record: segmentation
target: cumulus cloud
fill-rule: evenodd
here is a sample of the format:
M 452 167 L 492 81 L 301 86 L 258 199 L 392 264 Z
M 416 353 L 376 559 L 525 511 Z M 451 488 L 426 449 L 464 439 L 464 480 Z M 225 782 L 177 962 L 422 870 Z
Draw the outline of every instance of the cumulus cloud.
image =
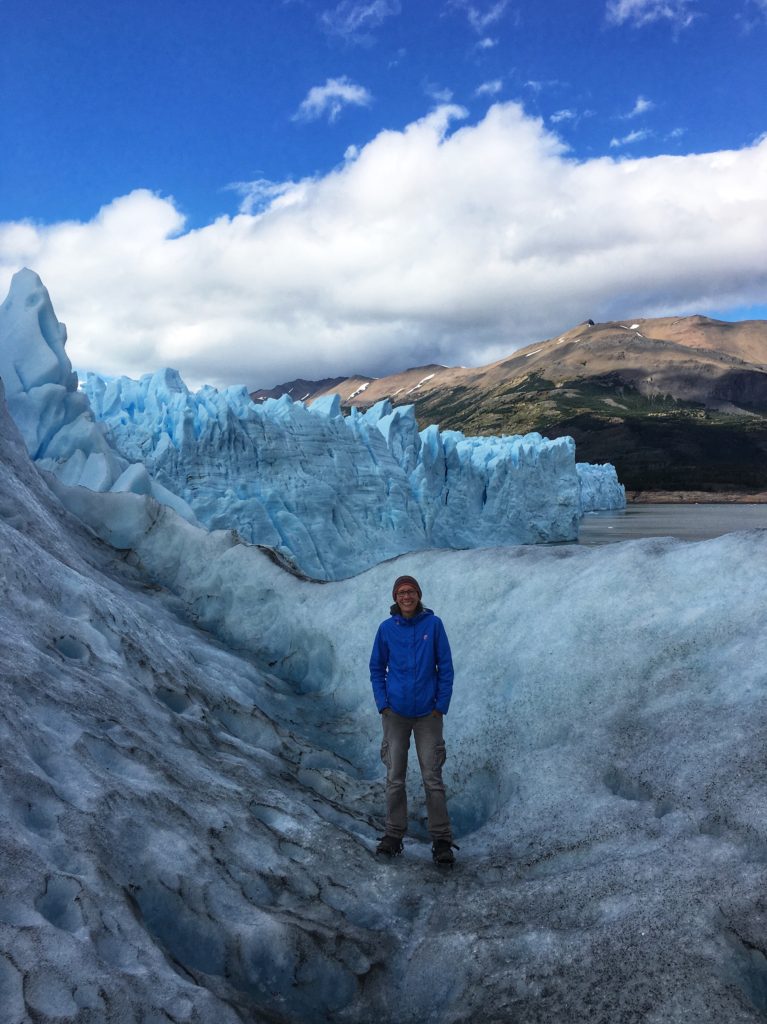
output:
M 346 75 L 338 79 L 327 79 L 325 85 L 312 87 L 300 105 L 293 119 L 297 121 L 314 121 L 326 115 L 331 123 L 335 121 L 345 106 L 368 106 L 372 100 L 372 96 L 366 88 L 352 82 Z
M 577 120 L 577 114 L 574 110 L 565 108 L 567 109 L 562 109 L 555 112 L 550 116 L 550 121 L 555 124 L 564 122 Z
M 627 23 L 640 27 L 658 21 L 666 20 L 676 28 L 687 28 L 696 17 L 694 6 L 695 0 L 608 0 L 606 11 L 608 22 L 617 25 Z
M 767 284 L 764 239 L 767 235 L 767 140 L 740 150 L 681 156 L 576 160 L 557 136 L 511 101 L 496 104 L 475 124 L 457 106 L 443 107 L 400 131 L 384 130 L 326 176 L 285 186 L 248 211 L 190 231 L 173 199 L 140 190 L 114 200 L 88 221 L 40 225 L 18 221 L 0 226 L 0 289 L 23 264 L 40 272 L 71 335 L 68 350 L 76 368 L 134 375 L 168 365 L 179 368 L 190 383 L 267 385 L 300 376 L 325 376 L 350 372 L 383 373 L 429 362 L 475 365 L 503 357 L 519 345 L 553 336 L 589 316 L 599 320 L 723 309 L 762 302 Z
M 495 96 L 501 92 L 503 88 L 503 82 L 499 79 L 498 79 L 482 83 L 475 91 L 474 95 L 477 97 L 484 96 Z
M 271 206 L 275 209 L 283 198 L 289 202 L 294 201 L 298 191 L 298 184 L 292 181 L 276 182 L 263 178 L 245 182 L 236 182 L 226 186 L 230 190 L 236 192 L 242 197 L 240 211 L 249 214 L 257 213 Z
M 370 46 L 374 41 L 374 32 L 388 17 L 400 14 L 401 6 L 399 0 L 370 0 L 363 2 L 356 0 L 343 0 L 334 7 L 328 9 L 321 14 L 320 22 L 328 33 L 342 38 L 347 42 Z

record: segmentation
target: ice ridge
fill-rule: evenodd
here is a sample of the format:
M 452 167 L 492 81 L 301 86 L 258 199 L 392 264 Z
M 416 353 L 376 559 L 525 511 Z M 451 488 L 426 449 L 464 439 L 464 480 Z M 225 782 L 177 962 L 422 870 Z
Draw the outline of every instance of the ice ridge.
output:
M 285 396 L 255 406 L 244 387 L 190 392 L 176 372 L 165 369 L 136 381 L 125 377 L 108 380 L 89 373 L 83 388 L 96 418 L 106 426 L 108 440 L 125 459 L 143 462 L 153 479 L 183 499 L 208 528 L 235 528 L 244 539 L 288 552 L 304 571 L 320 578 L 341 578 L 405 551 L 433 547 L 467 547 L 574 540 L 580 511 L 579 481 L 571 438 L 549 441 L 538 435 L 474 438 L 432 426 L 419 432 L 412 405 L 394 408 L 388 400 L 343 417 L 338 396 L 324 397 L 308 407 Z
M 626 503 L 625 494 L 625 487 L 619 482 L 616 469 L 612 464 L 601 464 L 577 463 L 576 468 L 579 480 L 581 513 L 624 508 Z
M 65 352 L 67 328 L 57 320 L 48 292 L 37 274 L 26 268 L 14 275 L 8 296 L 0 307 L 0 378 L 4 383 L 7 406 L 21 434 L 28 452 L 41 469 L 50 471 L 66 484 L 83 486 L 95 491 L 128 490 L 151 495 L 192 522 L 194 516 L 183 501 L 151 479 L 142 465 L 134 465 L 117 453 L 105 437 L 105 427 L 95 421 L 87 395 L 79 388 L 78 378 Z
M 255 406 L 244 387 L 190 391 L 176 370 L 162 369 L 137 381 L 124 377 L 108 379 L 90 373 L 81 386 L 65 352 L 66 328 L 57 321 L 47 290 L 35 272 L 25 269 L 14 276 L 9 296 L 0 308 L 0 376 L 5 380 L 8 406 L 36 463 L 70 486 L 148 494 L 208 528 L 235 529 L 245 540 L 278 549 L 305 572 L 322 579 L 340 579 L 407 551 L 436 547 L 464 548 L 574 540 L 581 511 L 624 501 L 613 467 L 576 467 L 574 442 L 567 437 L 551 441 L 537 435 L 476 438 L 431 426 L 419 432 L 412 405 L 394 408 L 387 400 L 364 412 L 342 416 L 339 396 L 325 397 L 308 407 L 285 396 Z

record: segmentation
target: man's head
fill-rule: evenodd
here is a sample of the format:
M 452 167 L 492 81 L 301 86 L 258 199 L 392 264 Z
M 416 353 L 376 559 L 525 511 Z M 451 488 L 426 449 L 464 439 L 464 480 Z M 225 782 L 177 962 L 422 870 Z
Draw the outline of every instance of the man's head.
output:
M 407 618 L 412 617 L 420 609 L 422 593 L 420 586 L 415 578 L 405 575 L 397 578 L 392 589 L 392 595 L 395 603 L 401 615 Z

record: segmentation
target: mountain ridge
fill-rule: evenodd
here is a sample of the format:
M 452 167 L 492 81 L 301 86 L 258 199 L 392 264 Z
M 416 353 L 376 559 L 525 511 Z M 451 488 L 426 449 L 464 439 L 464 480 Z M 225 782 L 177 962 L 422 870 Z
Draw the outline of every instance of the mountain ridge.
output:
M 436 422 L 443 429 L 458 429 L 476 435 L 537 431 L 551 438 L 570 434 L 576 441 L 579 460 L 613 463 L 629 491 L 757 492 L 767 490 L 767 321 L 753 320 L 730 322 L 694 315 L 686 317 L 640 318 L 597 323 L 588 320 L 555 337 L 530 344 L 493 363 L 475 368 L 430 366 L 416 367 L 380 378 L 350 376 L 310 397 L 338 392 L 343 406 L 366 408 L 387 397 L 395 405 L 413 403 L 420 426 Z

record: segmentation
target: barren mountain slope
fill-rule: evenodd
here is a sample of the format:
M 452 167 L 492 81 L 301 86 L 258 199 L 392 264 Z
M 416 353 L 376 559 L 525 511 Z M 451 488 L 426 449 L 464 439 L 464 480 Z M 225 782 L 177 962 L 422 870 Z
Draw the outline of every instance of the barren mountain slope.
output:
M 730 323 L 692 316 L 594 324 L 588 321 L 555 338 L 530 345 L 493 364 L 477 368 L 425 366 L 375 380 L 354 376 L 324 392 L 338 392 L 346 406 L 366 407 L 386 397 L 396 404 L 413 403 L 422 426 L 432 422 L 470 434 L 523 433 L 534 429 L 550 437 L 573 435 L 581 461 L 612 461 L 629 490 L 660 490 L 759 491 L 767 489 L 767 321 Z

